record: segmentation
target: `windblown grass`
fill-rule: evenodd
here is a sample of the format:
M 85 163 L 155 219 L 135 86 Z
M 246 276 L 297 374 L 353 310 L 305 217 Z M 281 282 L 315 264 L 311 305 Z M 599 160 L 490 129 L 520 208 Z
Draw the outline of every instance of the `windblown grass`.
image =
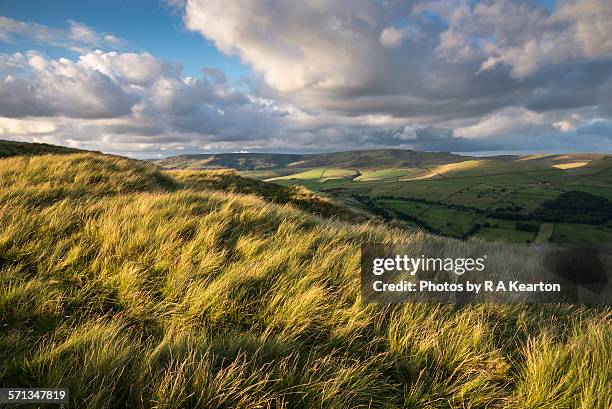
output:
M 168 172 L 174 179 L 181 183 L 182 188 L 200 191 L 204 189 L 221 190 L 226 192 L 257 195 L 269 202 L 280 204 L 290 204 L 299 209 L 322 217 L 354 222 L 364 222 L 371 218 L 364 213 L 360 213 L 353 209 L 339 205 L 327 197 L 316 194 L 304 187 L 297 185 L 287 186 L 256 180 L 250 178 L 240 177 L 236 171 L 229 169 L 221 169 L 219 170 L 193 171 L 189 170 L 177 170 Z
M 82 150 L 61 146 L 42 143 L 32 143 L 12 141 L 4 140 L 0 140 L 0 158 L 18 155 L 24 155 L 28 156 L 50 154 L 66 154 L 84 152 Z
M 351 407 L 420 408 L 611 408 L 612 317 L 610 309 L 563 306 L 494 305 L 466 306 L 412 304 L 393 306 L 362 303 L 359 293 L 359 243 L 364 242 L 403 242 L 423 246 L 435 241 L 455 246 L 454 241 L 364 224 L 354 224 L 314 216 L 296 208 L 291 200 L 273 200 L 255 189 L 246 194 L 228 191 L 221 173 L 162 173 L 152 165 L 99 155 L 81 154 L 66 156 L 16 157 L 0 161 L 0 384 L 14 386 L 70 387 L 72 408 L 140 407 L 145 408 L 201 407 L 206 408 L 347 408 Z

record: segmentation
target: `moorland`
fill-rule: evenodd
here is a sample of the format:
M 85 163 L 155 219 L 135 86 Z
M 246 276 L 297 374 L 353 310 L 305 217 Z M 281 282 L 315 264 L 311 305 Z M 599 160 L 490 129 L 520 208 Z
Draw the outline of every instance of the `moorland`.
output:
M 508 253 L 503 264 L 493 266 L 500 275 L 525 263 L 519 247 L 473 238 L 464 241 L 404 228 L 333 198 L 301 187 L 247 179 L 230 170 L 166 170 L 154 164 L 99 153 L 31 152 L 27 146 L 12 144 L 13 154 L 0 160 L 0 385 L 16 387 L 68 387 L 71 408 L 255 408 L 611 408 L 612 312 L 609 306 L 486 304 L 460 306 L 445 304 L 380 304 L 363 302 L 359 290 L 359 251 L 361 242 L 402 242 L 420 249 L 472 250 Z M 320 176 L 311 183 L 325 185 Z M 376 203 L 395 199 L 376 198 Z

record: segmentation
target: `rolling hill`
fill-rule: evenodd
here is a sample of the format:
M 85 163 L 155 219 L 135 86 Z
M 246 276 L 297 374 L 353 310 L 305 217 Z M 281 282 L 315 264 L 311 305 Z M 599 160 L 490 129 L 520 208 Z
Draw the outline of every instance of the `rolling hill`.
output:
M 464 156 L 441 152 L 436 153 L 387 149 L 302 155 L 301 160 L 291 157 L 272 165 L 255 170 L 244 171 L 242 166 L 235 166 L 241 176 L 287 186 L 302 186 L 326 195 L 337 202 L 389 221 L 400 221 L 406 229 L 424 229 L 432 233 L 464 239 L 471 237 L 522 243 L 538 241 L 578 244 L 612 243 L 612 217 L 601 216 L 585 218 L 582 224 L 577 216 L 556 214 L 554 225 L 546 214 L 545 204 L 559 197 L 577 197 L 581 195 L 595 195 L 595 200 L 604 203 L 612 198 L 612 156 L 602 154 L 508 155 L 481 158 Z M 184 166 L 207 167 L 193 158 L 183 155 Z M 261 154 L 236 154 L 243 164 Z M 155 162 L 163 166 L 176 165 L 173 157 Z
M 0 140 L 0 158 L 18 155 L 31 155 L 54 154 L 65 154 L 83 152 L 82 150 L 55 145 L 40 143 L 32 143 L 12 141 L 4 140 Z
M 514 169 L 542 169 L 546 168 L 571 169 L 588 166 L 610 157 L 609 155 L 588 153 L 531 155 L 503 155 L 480 158 L 454 154 L 447 152 L 424 152 L 396 149 L 367 150 L 313 154 L 244 153 L 196 154 L 181 155 L 151 161 L 165 168 L 178 169 L 204 169 L 229 168 L 241 171 L 268 170 L 293 169 L 302 169 L 325 168 L 329 167 L 334 168 L 381 170 L 392 168 L 423 168 L 464 162 L 486 160 L 500 167 L 514 167 Z
M 456 161 L 462 156 L 444 152 L 420 152 L 408 150 L 392 149 L 378 149 L 376 150 L 367 150 L 329 153 L 317 154 L 308 156 L 302 161 L 291 164 L 290 167 L 306 168 L 321 167 L 382 169 L 392 167 L 402 168 L 405 167 L 419 167 L 429 165 L 442 164 Z
M 299 169 L 328 167 L 341 168 L 366 168 L 371 169 L 393 167 L 413 167 L 449 163 L 465 157 L 449 153 L 439 152 L 422 152 L 394 149 L 381 149 L 377 150 L 370 150 L 301 155 L 291 154 L 245 153 L 200 154 L 175 156 L 151 161 L 163 167 L 175 169 L 180 168 L 200 169 L 215 168 L 230 168 L 243 171 L 289 168 L 295 168 Z
M 151 161 L 166 168 L 175 169 L 212 169 L 227 168 L 246 171 L 252 170 L 282 168 L 288 166 L 292 163 L 302 161 L 305 155 L 287 154 L 283 154 L 251 153 L 247 154 L 239 153 L 225 153 L 221 154 L 203 154 L 181 155 Z
M 324 215 L 314 215 L 301 203 L 319 199 L 294 195 L 280 186 L 244 179 L 228 171 L 164 171 L 150 163 L 91 153 L 66 155 L 14 156 L 0 161 L 0 384 L 15 386 L 69 387 L 71 408 L 154 407 L 250 408 L 255 407 L 317 408 L 486 407 L 513 408 L 554 407 L 610 408 L 609 374 L 612 346 L 612 325 L 609 307 L 589 308 L 566 305 L 503 305 L 371 304 L 363 301 L 359 289 L 359 246 L 365 242 L 404 242 L 423 250 L 434 248 L 456 255 L 475 250 L 504 255 L 494 267 L 500 274 L 525 265 L 519 248 L 477 241 L 465 242 Z
M 510 155 L 494 156 L 490 158 L 492 159 L 514 162 L 519 162 L 528 166 L 536 166 L 555 167 L 561 169 L 568 169 L 581 167 L 587 165 L 592 162 L 599 160 L 607 156 L 603 154 L 585 153 L 575 153 L 573 154 L 549 154 L 527 155 Z

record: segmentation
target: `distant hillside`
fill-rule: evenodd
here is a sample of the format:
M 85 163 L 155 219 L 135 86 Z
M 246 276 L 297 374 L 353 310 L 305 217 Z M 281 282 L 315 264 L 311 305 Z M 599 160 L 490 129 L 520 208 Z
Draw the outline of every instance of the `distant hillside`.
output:
M 493 163 L 497 162 L 499 167 L 506 169 L 509 163 L 524 169 L 533 168 L 546 168 L 573 169 L 585 167 L 606 161 L 609 155 L 593 153 L 514 155 L 501 155 L 484 158 L 478 158 L 445 152 L 424 152 L 396 149 L 367 150 L 311 154 L 248 153 L 192 154 L 175 156 L 151 161 L 168 169 L 210 169 L 229 168 L 241 171 L 287 170 L 278 174 L 271 173 L 268 177 L 281 176 L 292 173 L 291 169 L 334 168 L 359 169 L 419 168 L 457 163 L 477 159 L 485 159 Z
M 565 192 L 576 191 L 612 201 L 612 156 L 592 153 L 559 154 L 507 155 L 484 157 L 473 157 L 441 152 L 421 152 L 393 149 L 381 149 L 304 155 L 241 154 L 228 154 L 193 156 L 188 155 L 156 161 L 163 166 L 198 168 L 223 165 L 235 168 L 241 176 L 254 180 L 269 182 L 264 190 L 272 193 L 272 185 L 303 187 L 322 194 L 331 201 L 353 209 L 359 213 L 368 213 L 388 222 L 401 223 L 402 228 L 420 228 L 434 234 L 464 239 L 479 237 L 487 240 L 522 243 L 538 241 L 578 244 L 612 242 L 612 223 L 598 211 L 581 209 L 567 209 L 562 204 L 566 196 L 559 196 Z M 526 221 L 530 221 L 529 231 L 523 228 Z
M 409 150 L 391 149 L 380 149 L 378 150 L 369 150 L 340 152 L 311 155 L 301 162 L 292 164 L 293 167 L 303 167 L 307 168 L 318 167 L 357 168 L 377 168 L 400 167 L 414 167 L 449 163 L 467 159 L 466 157 L 446 152 L 421 152 Z
M 11 141 L 4 140 L 0 140 L 0 157 L 8 157 L 18 155 L 31 155 L 54 154 L 64 154 L 81 152 L 85 151 L 77 149 L 43 143 L 31 143 Z
M 249 153 L 224 153 L 222 154 L 199 154 L 175 156 L 157 160 L 153 160 L 153 162 L 163 167 L 171 169 L 215 169 L 226 168 L 240 170 L 244 171 L 276 168 L 288 166 L 289 164 L 303 160 L 306 155 L 289 154 Z
M 231 153 L 195 155 L 182 155 L 152 161 L 165 168 L 180 169 L 230 168 L 242 171 L 287 168 L 316 168 L 320 167 L 355 168 L 414 167 L 449 163 L 469 159 L 468 157 L 445 152 L 420 152 L 408 150 L 390 149 L 381 149 L 377 150 L 370 150 L 339 152 L 318 154 L 279 154 L 257 153 Z
M 575 153 L 573 154 L 544 154 L 522 155 L 504 155 L 491 157 L 488 159 L 507 161 L 518 163 L 531 167 L 538 166 L 553 167 L 561 169 L 571 169 L 578 168 L 589 165 L 592 162 L 596 162 L 610 155 L 591 153 Z

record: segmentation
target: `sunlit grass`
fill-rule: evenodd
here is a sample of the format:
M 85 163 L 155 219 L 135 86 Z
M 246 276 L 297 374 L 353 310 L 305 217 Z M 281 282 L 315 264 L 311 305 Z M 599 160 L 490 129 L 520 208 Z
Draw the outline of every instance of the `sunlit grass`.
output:
M 450 305 L 411 304 L 392 306 L 362 303 L 359 293 L 359 244 L 363 242 L 404 242 L 423 247 L 435 241 L 452 248 L 459 242 L 377 226 L 344 222 L 321 211 L 322 202 L 310 208 L 304 203 L 321 199 L 305 192 L 297 196 L 269 196 L 288 192 L 257 192 L 257 186 L 226 172 L 160 172 L 154 166 L 119 158 L 87 154 L 1 159 L 0 165 L 0 384 L 15 386 L 70 387 L 72 408 L 126 407 L 161 408 L 187 407 L 222 408 L 287 407 L 293 408 L 404 407 L 609 408 L 612 404 L 609 392 L 612 333 L 610 309 L 563 306 L 476 305 L 458 308 Z

